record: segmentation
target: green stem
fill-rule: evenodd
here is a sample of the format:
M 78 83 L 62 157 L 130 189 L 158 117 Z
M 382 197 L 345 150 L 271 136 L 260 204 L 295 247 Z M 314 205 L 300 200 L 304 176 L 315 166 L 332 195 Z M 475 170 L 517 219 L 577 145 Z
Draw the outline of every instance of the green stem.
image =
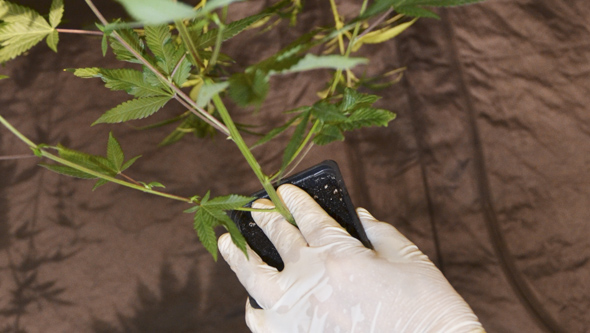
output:
M 362 21 L 355 24 L 353 32 L 346 50 L 343 56 L 349 56 L 351 52 L 356 38 L 359 32 Z M 338 69 L 335 74 L 333 83 L 331 87 L 329 95 L 332 95 L 335 91 L 342 74 L 342 69 Z M 359 15 L 362 15 L 366 9 L 368 0 L 364 0 Z
M 4 118 L 0 115 L 0 122 L 9 130 L 22 141 L 28 145 L 32 149 L 40 154 L 41 156 L 83 172 L 108 181 L 144 192 L 180 201 L 191 203 L 191 199 L 153 190 L 140 185 L 138 185 L 105 175 L 90 169 L 86 168 L 74 163 L 52 154 L 42 149 L 36 144 L 30 140 L 15 128 Z
M 193 61 L 193 64 L 200 65 L 198 66 L 204 67 L 203 63 L 199 57 L 195 44 L 191 38 L 187 28 L 181 20 L 175 21 L 175 25 L 184 44 L 187 49 L 190 56 Z
M 294 219 L 279 197 L 268 176 L 264 174 L 258 162 L 253 155 L 239 132 L 221 99 L 219 94 L 215 94 L 212 99 L 215 106 L 223 121 L 230 132 L 230 137 L 234 142 L 254 172 L 271 200 L 275 205 L 277 211 L 291 223 L 295 224 Z
M 271 181 L 278 177 L 279 182 L 282 177 L 287 167 L 293 163 L 296 159 L 299 154 L 303 151 L 313 136 L 321 122 L 317 118 L 312 127 L 290 160 L 279 172 L 271 177 Z

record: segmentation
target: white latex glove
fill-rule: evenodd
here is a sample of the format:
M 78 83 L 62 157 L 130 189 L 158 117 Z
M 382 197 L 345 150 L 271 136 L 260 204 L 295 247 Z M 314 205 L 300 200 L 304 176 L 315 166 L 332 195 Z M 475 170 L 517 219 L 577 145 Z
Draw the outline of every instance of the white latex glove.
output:
M 292 185 L 283 185 L 277 191 L 294 217 L 299 229 L 289 223 L 279 213 L 253 213 L 253 218 L 276 247 L 285 264 L 284 269 L 280 272 L 264 263 L 257 254 L 248 247 L 249 259 L 232 243 L 228 234 L 222 235 L 219 240 L 219 250 L 250 295 L 258 302 L 262 309 L 255 309 L 246 301 L 246 321 L 249 328 L 254 332 L 484 332 L 475 314 L 434 265 L 418 248 L 391 225 L 378 221 L 365 210 L 361 208 L 356 211 L 375 250 L 367 249 L 334 220 L 304 191 Z M 267 200 L 258 200 L 253 206 L 257 208 L 272 208 L 272 203 Z

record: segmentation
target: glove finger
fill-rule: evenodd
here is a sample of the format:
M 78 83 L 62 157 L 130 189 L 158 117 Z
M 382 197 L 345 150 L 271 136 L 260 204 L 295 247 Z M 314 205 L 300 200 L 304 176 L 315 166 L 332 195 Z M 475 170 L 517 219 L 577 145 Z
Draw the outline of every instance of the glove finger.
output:
M 298 254 L 300 249 L 307 246 L 307 244 L 300 231 L 293 225 L 287 221 L 277 212 L 252 212 L 252 217 L 259 227 L 260 227 L 276 248 L 279 254 L 285 263 L 292 261 Z M 275 208 L 271 201 L 264 199 L 255 201 L 252 207 L 260 209 L 268 209 Z
M 218 243 L 218 247 L 224 259 L 237 276 L 240 282 L 251 296 L 254 297 L 261 307 L 268 308 L 277 300 L 280 295 L 279 290 L 275 290 L 272 286 L 276 285 L 275 278 L 276 280 L 278 272 L 275 268 L 264 263 L 260 257 L 247 245 L 248 259 L 244 254 L 232 241 L 228 232 L 219 237 Z
M 355 239 L 331 217 L 304 191 L 294 185 L 286 184 L 278 187 L 278 193 L 281 198 L 293 216 L 304 238 L 310 246 L 321 246 L 334 243 L 336 241 L 340 243 L 353 244 L 357 247 L 360 243 Z
M 245 309 L 245 320 L 248 327 L 252 332 L 256 333 L 260 333 L 265 332 L 265 326 L 264 324 L 265 322 L 264 318 L 265 314 L 263 309 L 257 309 L 252 307 L 249 298 L 247 298 Z
M 378 255 L 392 262 L 429 261 L 427 257 L 419 250 L 417 246 L 408 239 L 394 227 L 387 223 L 379 221 L 372 216 L 365 208 L 357 208 L 357 213 L 368 237 Z

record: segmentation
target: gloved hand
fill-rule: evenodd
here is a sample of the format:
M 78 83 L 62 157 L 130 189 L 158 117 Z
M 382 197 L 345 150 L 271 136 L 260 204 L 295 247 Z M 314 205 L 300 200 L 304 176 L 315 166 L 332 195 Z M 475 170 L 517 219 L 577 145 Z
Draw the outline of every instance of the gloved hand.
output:
M 256 299 L 262 309 L 255 309 L 246 303 L 246 321 L 249 328 L 254 332 L 485 332 L 470 308 L 428 258 L 411 242 L 390 225 L 377 220 L 361 207 L 356 211 L 375 250 L 367 249 L 336 222 L 304 191 L 292 185 L 282 185 L 278 190 L 279 195 L 293 215 L 299 229 L 288 222 L 278 213 L 256 212 L 252 214 L 255 221 L 274 244 L 283 260 L 286 267 L 280 272 L 263 262 L 257 254 L 248 247 L 249 261 L 233 243 L 227 233 L 219 238 L 219 250 L 250 295 Z M 257 208 L 273 208 L 269 200 L 259 200 L 253 206 Z

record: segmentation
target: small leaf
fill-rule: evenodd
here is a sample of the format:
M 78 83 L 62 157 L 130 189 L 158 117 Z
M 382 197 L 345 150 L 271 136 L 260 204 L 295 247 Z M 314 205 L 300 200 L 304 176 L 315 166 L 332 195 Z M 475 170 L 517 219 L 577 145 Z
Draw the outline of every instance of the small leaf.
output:
M 5 75 L 0 75 L 0 80 L 9 78 L 9 76 Z
M 165 186 L 159 182 L 154 182 L 156 181 L 152 182 L 151 182 L 146 185 L 151 189 L 155 187 L 165 188 Z
M 212 216 L 206 211 L 202 209 L 198 209 L 194 217 L 194 228 L 197 233 L 199 239 L 207 251 L 209 251 L 213 257 L 216 262 L 217 260 L 217 239 L 215 233 L 214 228 L 217 224 L 217 222 L 213 216 Z
M 53 0 L 51 6 L 49 14 L 49 22 L 52 28 L 54 28 L 58 26 L 61 21 L 63 15 L 64 9 L 64 7 L 63 0 Z
M 386 28 L 375 31 L 370 32 L 355 41 L 355 43 L 353 47 L 353 51 L 357 51 L 363 44 L 375 44 L 384 42 L 393 38 L 401 33 L 412 25 L 417 19 L 416 17 L 410 21 L 402 23 L 390 28 Z
M 165 105 L 172 97 L 166 96 L 161 96 L 159 97 L 148 97 L 131 100 L 123 103 L 108 111 L 92 124 L 93 125 L 101 123 L 118 123 L 130 120 L 141 119 L 152 115 Z
M 350 112 L 352 109 L 360 107 L 368 107 L 381 98 L 375 95 L 364 94 L 359 92 L 351 88 L 347 87 L 344 92 L 342 100 L 338 106 L 339 110 L 346 112 Z
M 172 77 L 173 82 L 178 86 L 182 86 L 186 81 L 190 75 L 190 71 L 192 67 L 192 63 L 190 61 L 187 57 L 183 57 L 180 61 L 175 67 L 173 76 Z
M 338 109 L 336 105 L 327 103 L 316 103 L 312 108 L 312 116 L 324 122 L 339 122 L 346 121 L 347 117 L 342 113 Z
M 110 181 L 108 181 L 104 179 L 98 179 L 94 186 L 93 185 L 92 191 L 96 190 L 99 187 L 108 183 Z
M 329 124 L 325 124 L 319 132 L 313 139 L 313 142 L 318 145 L 324 145 L 330 143 L 334 141 L 344 141 L 344 136 L 341 130 L 337 127 Z
M 184 53 L 183 50 L 179 50 L 173 43 L 168 25 L 158 25 L 156 26 L 145 26 L 146 42 L 149 48 L 156 57 L 160 69 L 166 74 L 170 75 Z
M 181 2 L 175 2 L 168 0 L 118 0 L 124 7 L 129 14 L 135 19 L 147 25 L 156 25 L 170 22 L 177 20 L 191 18 L 197 16 L 197 12 L 194 11 L 192 7 Z
M 133 50 L 143 56 L 144 58 L 149 59 L 145 51 L 145 47 L 143 42 L 135 31 L 131 29 L 120 29 L 115 31 L 126 43 L 130 45 Z M 111 43 L 111 47 L 117 59 L 129 62 L 142 64 L 142 62 L 136 58 L 136 56 L 128 50 L 116 38 L 109 34 L 110 39 Z
M 202 108 L 206 106 L 210 101 L 213 96 L 223 91 L 228 87 L 230 83 L 226 81 L 227 82 L 209 83 L 205 83 L 199 91 L 197 98 L 197 105 Z
M 112 164 L 109 160 L 104 157 L 85 153 L 64 147 L 65 146 L 58 145 L 58 150 L 60 157 L 88 169 L 107 175 L 114 176 L 117 172 Z
M 138 158 L 142 157 L 142 155 L 138 155 L 130 159 L 122 165 L 120 172 L 121 170 L 121 172 L 129 168 Z
M 236 35 L 245 29 L 252 24 L 262 19 L 271 15 L 271 13 L 262 13 L 254 15 L 230 23 L 223 29 L 222 36 L 222 41 L 228 40 Z M 197 40 L 196 44 L 199 49 L 203 49 L 214 45 L 218 34 L 218 29 L 210 29 L 205 33 L 199 36 Z
M 350 117 L 348 117 L 347 121 L 341 124 L 341 128 L 345 130 L 352 130 L 357 129 L 362 127 L 377 126 L 387 126 L 391 120 L 395 119 L 396 115 L 388 110 L 371 108 L 364 108 L 355 111 Z
M 113 165 L 116 169 L 117 172 L 121 172 L 122 167 L 124 160 L 124 154 L 119 143 L 110 131 L 107 146 L 107 158 Z
M 201 202 L 201 206 L 207 209 L 218 210 L 231 210 L 239 208 L 251 202 L 257 198 L 253 197 L 249 197 L 233 194 L 229 195 L 216 197 L 203 204 Z
M 293 157 L 304 140 L 305 133 L 309 120 L 311 111 L 307 111 L 302 113 L 300 122 L 297 126 L 283 154 L 283 157 L 281 169 L 282 170 L 290 164 Z
M 293 66 L 280 72 L 281 73 L 291 73 L 323 68 L 340 69 L 342 70 L 349 69 L 361 64 L 365 64 L 369 61 L 365 58 L 349 57 L 338 55 L 333 55 L 317 56 L 313 54 L 308 54 L 300 60 Z
M 240 106 L 244 107 L 250 105 L 260 106 L 264 101 L 269 89 L 269 79 L 265 72 L 259 69 L 255 69 L 254 71 L 247 73 L 240 73 L 232 75 L 229 80 L 229 84 L 230 84 L 228 92 L 230 97 Z
M 251 149 L 255 147 L 259 146 L 269 141 L 278 135 L 283 132 L 293 124 L 300 116 L 298 115 L 292 118 L 283 125 L 279 127 L 277 127 L 273 129 L 250 147 Z

